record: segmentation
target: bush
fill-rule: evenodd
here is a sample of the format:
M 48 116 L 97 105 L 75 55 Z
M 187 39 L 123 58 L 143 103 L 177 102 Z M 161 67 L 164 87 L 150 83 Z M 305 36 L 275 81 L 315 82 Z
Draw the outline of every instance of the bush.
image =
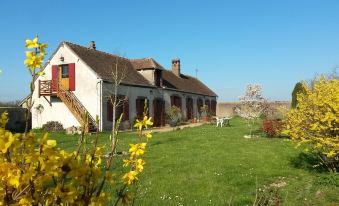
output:
M 263 122 L 262 129 L 266 134 L 269 137 L 273 137 L 279 135 L 281 131 L 282 127 L 283 124 L 281 120 L 275 119 L 265 119 Z
M 44 131 L 53 132 L 64 131 L 63 125 L 59 122 L 55 121 L 48 121 L 47 123 L 42 126 L 42 128 Z
M 292 97 L 291 106 L 292 108 L 296 108 L 296 107 L 298 103 L 297 96 L 299 93 L 304 94 L 305 94 L 306 90 L 305 87 L 305 83 L 301 82 L 298 82 L 295 86 L 292 93 Z
M 318 153 L 323 163 L 332 171 L 336 171 L 339 167 L 339 90 L 339 80 L 335 79 L 326 79 L 323 75 L 322 77 L 316 78 L 312 87 L 305 86 L 305 93 L 299 93 L 297 96 L 297 100 L 298 104 L 297 107 L 289 111 L 286 116 L 285 127 L 285 134 L 288 134 L 294 141 L 298 142 L 298 145 L 305 144 L 310 151 Z

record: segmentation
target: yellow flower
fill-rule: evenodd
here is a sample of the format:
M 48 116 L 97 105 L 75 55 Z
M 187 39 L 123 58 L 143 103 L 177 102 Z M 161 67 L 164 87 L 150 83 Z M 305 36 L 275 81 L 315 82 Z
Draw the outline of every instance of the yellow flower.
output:
M 42 66 L 44 56 L 39 55 L 39 56 L 34 53 L 36 52 L 29 51 L 27 52 L 26 53 L 26 60 L 24 62 L 25 65 L 29 68 L 33 69 L 37 68 L 41 68 Z
M 136 171 L 141 172 L 142 172 L 144 168 L 145 162 L 143 159 L 137 159 L 135 162 L 135 167 Z
M 143 155 L 145 151 L 146 143 L 140 143 L 136 144 L 130 144 L 130 147 L 129 152 L 130 152 L 132 156 L 136 156 Z
M 39 46 L 40 54 L 44 54 L 42 55 L 44 56 L 46 52 L 45 53 L 45 49 L 49 46 L 46 44 L 39 44 Z
M 11 146 L 15 139 L 12 133 L 2 130 L 4 131 L 0 131 L 0 149 L 2 153 L 6 153 L 9 147 Z
M 152 138 L 152 131 L 151 131 L 146 134 L 147 141 Z
M 8 113 L 7 112 L 3 112 L 1 115 L 0 120 L 0 128 L 5 128 L 6 123 L 7 125 L 8 119 Z
M 27 38 L 25 47 L 30 49 L 34 48 L 38 48 L 39 46 L 38 41 L 38 37 L 37 36 L 32 40 L 28 39 Z
M 151 122 L 151 117 L 149 118 L 146 116 L 145 116 L 142 121 L 141 121 L 137 119 L 135 124 L 134 127 L 137 128 L 139 129 L 137 130 L 142 130 L 142 129 L 144 126 L 147 130 L 148 126 L 152 126 L 153 124 L 152 120 Z
M 131 163 L 131 161 L 129 160 L 124 159 L 123 162 L 123 167 L 126 167 L 130 165 Z
M 148 119 L 146 115 L 143 120 L 144 124 L 145 127 L 148 128 L 148 126 L 152 126 L 153 124 L 152 120 L 151 122 L 151 117 Z
M 131 171 L 127 173 L 122 177 L 123 182 L 128 185 L 132 184 L 134 181 L 138 180 L 137 175 L 139 174 L 135 171 Z
M 56 140 L 47 140 L 47 146 L 49 146 L 51 148 L 55 147 L 57 144 Z

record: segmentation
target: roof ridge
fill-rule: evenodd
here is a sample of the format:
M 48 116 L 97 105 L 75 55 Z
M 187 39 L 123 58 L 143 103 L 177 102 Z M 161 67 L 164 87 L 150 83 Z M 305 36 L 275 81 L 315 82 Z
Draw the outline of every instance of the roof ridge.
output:
M 70 44 L 76 46 L 83 48 L 89 51 L 93 51 L 101 53 L 115 57 L 117 57 L 122 58 L 129 61 L 131 59 L 129 59 L 125 57 L 114 54 L 113 54 L 103 51 L 95 49 L 91 49 L 87 47 L 81 45 L 66 41 L 62 41 L 62 43 Z

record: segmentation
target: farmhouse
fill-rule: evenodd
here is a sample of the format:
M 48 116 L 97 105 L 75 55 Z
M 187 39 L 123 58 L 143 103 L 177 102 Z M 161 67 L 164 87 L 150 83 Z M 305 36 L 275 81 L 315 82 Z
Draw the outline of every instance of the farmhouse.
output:
M 85 114 L 88 114 L 88 123 L 92 129 L 106 130 L 111 129 L 113 118 L 113 109 L 109 98 L 112 94 L 114 82 L 112 73 L 121 77 L 122 81 L 118 88 L 118 97 L 123 100 L 123 104 L 117 109 L 117 117 L 123 114 L 123 125 L 129 125 L 142 116 L 145 100 L 147 100 L 149 107 L 149 115 L 157 127 L 164 126 L 166 122 L 165 113 L 173 104 L 181 109 L 183 118 L 187 120 L 198 117 L 201 106 L 207 105 L 212 116 L 216 113 L 217 95 L 199 80 L 195 78 L 181 73 L 180 59 L 172 59 L 172 70 L 167 70 L 152 58 L 134 59 L 129 59 L 97 50 L 93 40 L 88 48 L 68 42 L 62 42 L 48 60 L 44 67 L 45 75 L 37 78 L 35 82 L 35 90 L 32 97 L 34 104 L 32 111 L 32 128 L 38 128 L 49 121 L 57 121 L 63 124 L 64 128 L 81 125 L 84 121 Z M 94 122 L 97 115 L 101 121 L 99 125 Z

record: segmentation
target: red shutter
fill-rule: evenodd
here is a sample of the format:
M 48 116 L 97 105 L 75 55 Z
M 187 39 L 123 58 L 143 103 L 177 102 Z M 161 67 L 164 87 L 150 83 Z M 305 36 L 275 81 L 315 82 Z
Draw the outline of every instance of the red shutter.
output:
M 107 120 L 112 122 L 113 120 L 113 108 L 112 104 L 110 100 L 108 100 L 107 103 Z
M 145 104 L 145 100 L 147 104 L 147 114 L 146 114 L 149 119 L 149 112 L 150 104 L 148 103 L 150 103 L 148 99 L 143 99 L 143 114 L 144 112 Z
M 57 88 L 58 84 L 58 65 L 52 65 L 52 91 L 55 92 L 57 91 L 58 87 Z
M 178 106 L 182 111 L 182 104 L 181 97 L 177 97 L 178 105 Z
M 136 99 L 136 118 L 139 119 L 140 119 L 140 114 L 142 113 L 141 110 L 140 106 L 141 108 L 140 99 Z
M 165 126 L 165 102 L 163 99 L 161 102 L 162 106 L 161 117 L 161 125 L 164 126 Z
M 129 120 L 129 103 L 128 98 L 125 102 L 124 100 L 123 111 L 124 116 L 123 120 L 126 121 L 124 120 Z
M 75 63 L 70 63 L 69 66 L 69 90 L 71 91 L 75 91 Z

